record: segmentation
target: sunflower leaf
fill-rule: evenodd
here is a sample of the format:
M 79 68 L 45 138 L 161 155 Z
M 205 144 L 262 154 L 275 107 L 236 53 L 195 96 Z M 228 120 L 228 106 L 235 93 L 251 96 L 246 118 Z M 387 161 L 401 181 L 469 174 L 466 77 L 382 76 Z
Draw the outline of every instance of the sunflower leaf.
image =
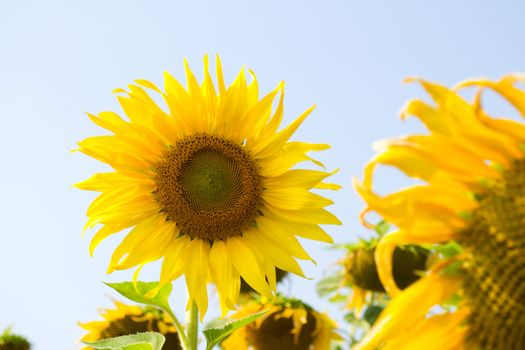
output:
M 339 289 L 341 285 L 342 276 L 338 275 L 330 275 L 323 278 L 317 283 L 316 288 L 317 293 L 320 297 L 324 297 L 328 295 L 329 294 L 331 294 Z
M 388 231 L 390 228 L 390 224 L 387 222 L 383 220 L 374 226 L 374 229 L 378 235 L 380 237 L 384 236 Z
M 103 282 L 107 285 L 122 295 L 130 300 L 143 304 L 156 306 L 166 310 L 171 310 L 168 302 L 172 289 L 172 284 L 166 284 L 155 293 L 153 292 L 158 288 L 159 282 L 144 282 L 140 281 L 135 283 L 131 282 L 111 283 Z
M 264 311 L 247 316 L 237 320 L 226 323 L 223 327 L 219 328 L 212 328 L 204 329 L 203 332 L 207 342 L 206 350 L 210 350 L 221 341 L 223 340 L 234 331 L 254 321 L 264 315 L 268 310 L 264 310 Z
M 87 345 L 96 350 L 161 350 L 166 338 L 162 334 L 154 332 L 146 332 L 144 333 L 140 333 L 101 340 L 94 342 L 83 342 Z
M 363 318 L 365 320 L 372 326 L 375 322 L 382 311 L 383 311 L 384 307 L 376 305 L 369 305 L 366 309 L 364 313 Z

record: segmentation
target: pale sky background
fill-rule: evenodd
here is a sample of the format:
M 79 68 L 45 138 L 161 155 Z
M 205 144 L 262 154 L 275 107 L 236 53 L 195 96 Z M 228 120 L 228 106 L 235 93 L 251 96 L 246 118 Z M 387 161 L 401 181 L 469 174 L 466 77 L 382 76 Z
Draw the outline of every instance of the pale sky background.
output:
M 105 271 L 111 252 L 123 235 L 103 242 L 93 258 L 89 258 L 88 247 L 92 232 L 81 238 L 81 231 L 86 219 L 85 212 L 94 194 L 73 189 L 70 185 L 106 168 L 100 163 L 78 153 L 70 154 L 77 141 L 102 132 L 82 112 L 120 111 L 112 90 L 143 77 L 161 85 L 164 70 L 183 80 L 183 58 L 187 57 L 193 69 L 201 75 L 203 54 L 221 54 L 227 79 L 231 82 L 241 66 L 246 65 L 256 72 L 263 92 L 268 91 L 281 80 L 286 80 L 286 121 L 290 121 L 313 103 L 319 106 L 296 134 L 294 139 L 331 144 L 333 149 L 316 155 L 331 169 L 342 169 L 333 179 L 345 187 L 331 196 L 336 202 L 332 209 L 344 223 L 343 227 L 327 228 L 337 242 L 346 242 L 367 234 L 356 219 L 363 204 L 351 188 L 351 176 L 360 175 L 363 166 L 372 155 L 371 143 L 381 138 L 418 131 L 422 128 L 413 120 L 401 122 L 397 113 L 407 99 L 425 96 L 419 87 L 401 84 L 403 77 L 417 75 L 449 85 L 468 77 L 485 76 L 496 78 L 508 72 L 525 71 L 524 21 L 525 3 L 520 1 L 284 1 L 124 1 L 120 0 L 56 1 L 0 0 L 0 158 L 1 162 L 0 237 L 0 329 L 14 323 L 14 330 L 29 337 L 37 350 L 80 349 L 78 340 L 84 333 L 75 322 L 99 319 L 97 308 L 111 306 L 112 293 L 101 281 L 122 281 L 131 279 L 131 270 L 107 276 Z M 299 296 L 320 310 L 328 310 L 338 319 L 338 310 L 317 297 L 314 290 L 316 280 L 293 279 L 283 288 L 286 293 Z M 325 249 L 326 245 L 307 242 L 306 246 L 319 265 L 303 264 L 308 275 L 316 279 L 340 257 L 339 253 Z M 398 188 L 402 180 L 397 174 L 384 172 L 378 187 Z M 182 284 L 178 283 L 172 299 L 181 315 L 185 294 Z M 143 280 L 156 280 L 158 265 L 143 271 Z M 209 313 L 215 315 L 218 306 L 214 298 Z

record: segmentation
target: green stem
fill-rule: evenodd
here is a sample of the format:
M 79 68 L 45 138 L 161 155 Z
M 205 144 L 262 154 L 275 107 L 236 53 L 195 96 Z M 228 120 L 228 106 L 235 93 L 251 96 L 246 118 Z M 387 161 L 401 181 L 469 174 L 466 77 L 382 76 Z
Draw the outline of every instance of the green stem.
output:
M 198 317 L 199 315 L 198 308 L 195 302 L 196 301 L 192 301 L 191 307 L 187 314 L 187 333 L 189 344 L 188 350 L 197 350 L 198 340 L 198 333 L 199 321 Z
M 164 310 L 168 313 L 172 320 L 176 328 L 183 347 L 185 349 L 191 349 L 188 337 L 187 337 L 183 327 L 171 309 L 166 309 Z

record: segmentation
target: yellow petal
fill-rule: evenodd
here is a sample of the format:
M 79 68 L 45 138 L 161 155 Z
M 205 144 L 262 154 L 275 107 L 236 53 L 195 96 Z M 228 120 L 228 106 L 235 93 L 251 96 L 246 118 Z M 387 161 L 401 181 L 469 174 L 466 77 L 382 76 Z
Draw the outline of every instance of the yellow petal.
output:
M 184 257 L 184 270 L 187 287 L 190 296 L 187 307 L 190 307 L 192 301 L 194 300 L 199 310 L 201 321 L 207 310 L 208 304 L 207 287 L 206 287 L 209 271 L 209 259 L 210 247 L 208 242 L 205 242 L 200 239 L 193 239 L 189 245 Z
M 451 277 L 445 277 L 439 274 L 431 274 L 416 282 L 406 289 L 391 301 L 382 313 L 370 331 L 363 339 L 353 350 L 374 350 L 380 346 L 384 341 L 396 336 L 401 331 L 412 327 L 422 320 L 432 307 L 446 300 L 459 288 L 461 281 L 459 278 Z M 411 307 L 415 304 L 419 305 L 417 308 Z
M 162 286 L 176 279 L 181 276 L 184 271 L 184 255 L 188 248 L 191 243 L 191 241 L 189 237 L 185 235 L 181 237 L 177 237 L 174 235 L 171 242 L 168 246 L 166 250 L 166 254 L 163 260 L 161 269 L 159 286 Z
M 238 284 L 233 283 L 234 275 L 233 270 L 234 270 L 230 255 L 226 244 L 222 241 L 217 241 L 213 243 L 210 252 L 210 274 L 218 290 L 221 303 L 221 308 L 223 316 L 230 310 L 235 308 L 236 299 L 231 299 L 231 297 L 236 295 L 235 290 L 231 290 Z M 238 292 L 240 286 L 236 288 Z M 240 280 L 238 276 L 236 280 Z
M 273 297 L 269 286 L 266 282 L 264 272 L 259 262 L 252 251 L 252 248 L 245 244 L 243 238 L 233 237 L 228 239 L 226 243 L 235 268 L 243 279 L 255 290 L 259 293 L 269 298 Z

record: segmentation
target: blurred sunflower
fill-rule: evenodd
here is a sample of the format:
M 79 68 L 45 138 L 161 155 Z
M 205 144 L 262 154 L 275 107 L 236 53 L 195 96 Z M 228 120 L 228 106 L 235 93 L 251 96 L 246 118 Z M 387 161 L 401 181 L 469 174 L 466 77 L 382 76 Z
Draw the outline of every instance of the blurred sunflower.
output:
M 336 324 L 327 315 L 319 313 L 299 300 L 286 298 L 279 296 L 269 303 L 265 303 L 254 300 L 244 305 L 233 317 L 240 318 L 265 310 L 269 310 L 261 318 L 233 332 L 221 345 L 225 350 L 329 350 L 332 340 L 341 340 L 340 336 L 335 332 Z
M 359 242 L 348 246 L 346 256 L 340 261 L 343 271 L 342 286 L 352 288 L 352 295 L 348 307 L 358 313 L 363 307 L 371 302 L 371 297 L 376 293 L 385 293 L 385 290 L 379 278 L 376 264 L 374 259 L 374 255 L 378 241 L 374 238 L 369 240 L 362 240 Z M 392 267 L 393 275 L 396 285 L 402 289 L 406 288 L 420 278 L 421 273 L 426 269 L 426 265 L 430 252 L 424 248 L 413 246 L 408 246 L 402 248 L 398 247 L 394 250 Z
M 512 120 L 491 118 L 481 107 L 481 92 L 486 88 L 491 88 L 514 106 L 521 115 L 525 117 L 525 92 L 515 84 L 524 80 L 523 76 L 512 75 L 495 82 L 484 80 L 472 80 L 460 84 L 457 89 L 469 86 L 478 86 L 475 103 L 468 103 L 453 90 L 424 81 L 419 81 L 434 101 L 435 106 L 419 100 L 410 101 L 403 110 L 402 116 L 413 115 L 419 118 L 430 131 L 430 135 L 413 135 L 380 143 L 381 152 L 367 165 L 363 182 L 356 181 L 355 186 L 368 205 L 364 212 L 374 211 L 399 228 L 381 239 L 375 254 L 381 280 L 386 289 L 394 298 L 380 316 L 373 328 L 356 349 L 440 349 L 474 349 L 507 350 L 525 349 L 525 232 L 522 226 L 525 220 L 525 125 Z M 456 241 L 463 252 L 435 263 L 429 274 L 402 292 L 398 288 L 392 274 L 392 254 L 397 244 L 441 244 Z M 410 187 L 383 197 L 372 191 L 372 176 L 376 164 L 395 166 L 409 176 L 423 180 L 426 184 Z M 459 299 L 448 308 L 434 308 L 452 298 Z
M 101 311 L 101 316 L 105 319 L 102 321 L 96 321 L 80 324 L 80 326 L 89 332 L 81 340 L 89 343 L 104 339 L 146 332 L 157 332 L 163 334 L 165 338 L 165 342 L 162 348 L 164 350 L 182 350 L 178 334 L 169 316 L 161 310 L 151 307 L 143 307 L 135 305 L 127 305 L 115 301 L 116 309 L 108 309 Z M 83 349 L 91 349 L 89 346 Z
M 239 293 L 241 277 L 260 294 L 270 297 L 275 289 L 275 267 L 304 276 L 295 258 L 312 260 L 302 247 L 296 236 L 332 243 L 331 238 L 318 224 L 340 224 L 339 220 L 324 208 L 334 202 L 310 191 L 314 189 L 339 189 L 337 185 L 322 182 L 332 173 L 291 168 L 306 160 L 322 165 L 308 156 L 308 152 L 328 149 L 329 145 L 289 142 L 290 138 L 314 107 L 310 108 L 288 126 L 278 131 L 283 117 L 284 83 L 260 99 L 257 80 L 251 71 L 252 81 L 248 83 L 243 68 L 231 86 L 226 87 L 220 62 L 217 57 L 217 89 L 212 81 L 206 57 L 204 63 L 204 81 L 200 85 L 186 63 L 187 89 L 166 72 L 164 92 L 148 81 L 137 79 L 137 85 L 129 85 L 130 91 L 116 90 L 127 95 L 117 97 L 130 121 L 123 119 L 113 112 L 102 112 L 97 116 L 89 114 L 91 120 L 113 134 L 105 136 L 91 137 L 79 143 L 80 151 L 110 165 L 115 171 L 97 174 L 76 186 L 81 189 L 103 192 L 89 207 L 87 227 L 103 225 L 91 241 L 91 253 L 105 237 L 128 228 L 132 229 L 113 253 L 108 272 L 136 267 L 163 258 L 160 280 L 161 287 L 184 274 L 191 301 L 195 300 L 203 318 L 208 302 L 206 284 L 208 279 L 217 286 L 223 311 L 233 309 Z M 158 93 L 166 102 L 169 112 L 163 111 L 145 91 L 143 87 Z M 272 114 L 273 102 L 279 94 L 278 104 Z
M 31 350 L 31 345 L 27 339 L 19 335 L 13 334 L 9 326 L 0 336 L 0 350 Z

